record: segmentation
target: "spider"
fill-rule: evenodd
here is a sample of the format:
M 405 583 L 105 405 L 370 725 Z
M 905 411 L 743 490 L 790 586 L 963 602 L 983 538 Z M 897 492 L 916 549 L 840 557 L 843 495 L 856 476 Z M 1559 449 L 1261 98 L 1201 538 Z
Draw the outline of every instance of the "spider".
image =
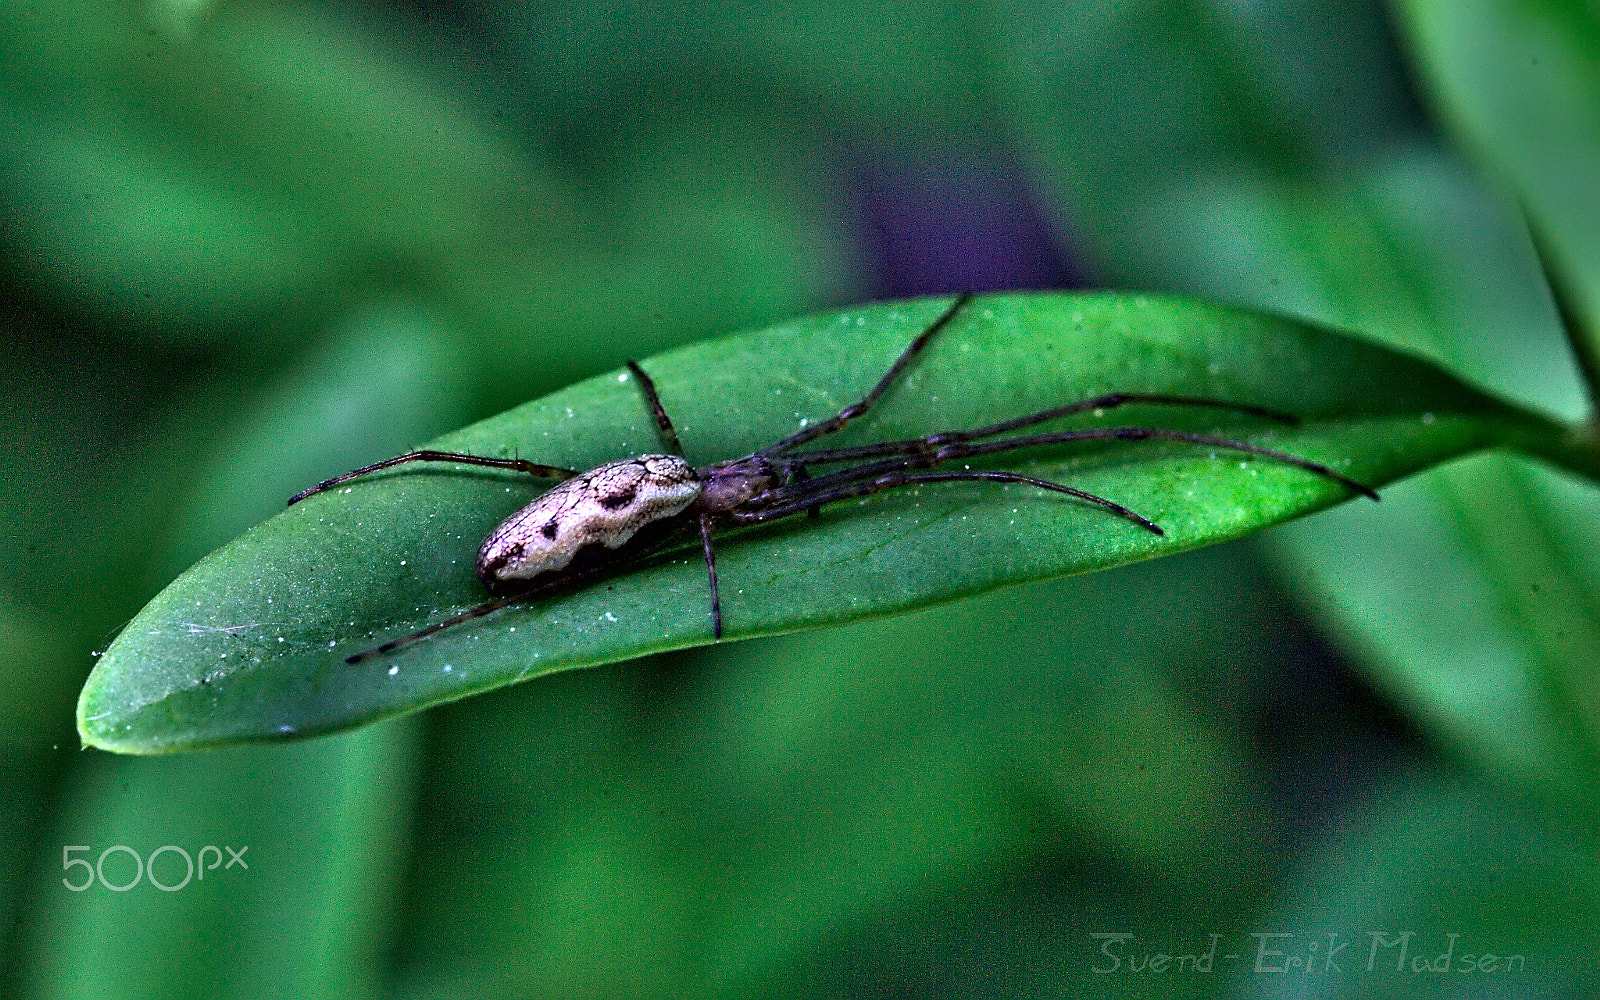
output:
M 812 451 L 796 449 L 840 430 L 869 410 L 937 333 L 951 323 L 972 297 L 964 292 L 910 344 L 863 398 L 833 416 L 744 456 L 696 468 L 686 460 L 676 432 L 647 373 L 633 360 L 626 362 L 643 393 L 670 454 L 646 454 L 606 463 L 585 472 L 522 460 L 426 450 L 408 453 L 328 479 L 290 498 L 289 505 L 359 476 L 413 461 L 451 462 L 507 469 L 563 481 L 509 517 L 482 544 L 475 563 L 476 573 L 494 600 L 348 658 L 349 664 L 390 652 L 497 609 L 589 581 L 662 547 L 681 531 L 698 526 L 708 576 L 712 633 L 719 640 L 724 630 L 712 533 L 719 522 L 750 526 L 804 513 L 815 516 L 823 505 L 912 484 L 948 481 L 985 481 L 1019 483 L 1072 496 L 1102 508 L 1157 536 L 1165 534 L 1157 524 L 1112 500 L 1063 484 L 1000 470 L 937 471 L 935 467 L 954 460 L 1061 443 L 1098 440 L 1171 440 L 1243 452 L 1298 467 L 1377 500 L 1376 491 L 1317 462 L 1236 440 L 1165 429 L 1127 426 L 1002 436 L 1058 418 L 1135 403 L 1221 409 L 1290 424 L 1299 422 L 1294 416 L 1259 406 L 1172 395 L 1114 392 L 966 431 L 944 431 L 910 439 Z M 814 476 L 813 467 L 843 466 Z

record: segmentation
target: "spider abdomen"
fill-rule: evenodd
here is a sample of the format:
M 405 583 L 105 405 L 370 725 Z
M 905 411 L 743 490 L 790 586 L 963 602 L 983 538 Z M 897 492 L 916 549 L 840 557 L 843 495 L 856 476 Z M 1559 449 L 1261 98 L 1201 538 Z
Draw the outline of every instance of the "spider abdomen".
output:
M 626 544 L 643 528 L 681 514 L 700 497 L 703 487 L 693 467 L 679 456 L 645 455 L 605 464 L 555 486 L 504 521 L 482 544 L 476 562 L 477 574 L 491 593 L 568 567 L 581 551 L 596 545 L 615 550 Z

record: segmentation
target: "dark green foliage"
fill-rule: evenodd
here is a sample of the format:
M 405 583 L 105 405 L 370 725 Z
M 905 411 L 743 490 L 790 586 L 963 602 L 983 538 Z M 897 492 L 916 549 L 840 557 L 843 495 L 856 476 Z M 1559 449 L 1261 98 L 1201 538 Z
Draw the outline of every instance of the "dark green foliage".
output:
M 1096 284 L 1239 304 L 1249 314 L 1152 298 L 1097 299 L 1114 334 L 1159 322 L 1199 353 L 1129 370 L 1019 362 L 1039 355 L 1033 341 L 1083 350 L 1072 325 L 1015 315 L 992 334 L 1032 355 L 932 355 L 855 437 L 902 434 L 1024 409 L 1132 377 L 1200 382 L 1323 417 L 1291 431 L 1242 419 L 1142 412 L 1358 464 L 1375 482 L 1500 443 L 1592 473 L 1596 344 L 1594 5 L 1546 0 L 785 5 L 10 3 L 0 19 L 0 996 L 1593 996 L 1599 991 L 1600 495 L 1587 480 L 1496 448 L 1385 485 L 1383 503 L 1344 503 L 1252 538 L 1076 577 L 1011 586 L 902 615 L 838 622 L 1215 539 L 1341 499 L 1298 473 L 1172 447 L 1084 448 L 1017 456 L 1024 467 L 1069 476 L 1149 512 L 1173 532 L 1163 541 L 1058 497 L 953 485 L 874 500 L 726 542 L 730 626 L 739 634 L 828 626 L 566 671 L 355 731 L 157 758 L 79 751 L 72 700 L 103 650 L 89 714 L 144 703 L 121 736 L 145 749 L 258 734 L 268 716 L 312 728 L 353 723 L 506 679 L 705 639 L 704 578 L 692 548 L 591 592 L 481 622 L 388 677 L 338 674 L 340 652 L 477 599 L 466 565 L 482 529 L 540 486 L 492 476 L 415 469 L 283 513 L 283 498 L 322 478 L 539 399 L 460 433 L 577 464 L 651 441 L 633 389 L 614 373 L 628 356 L 658 367 L 694 458 L 748 449 L 858 390 L 932 304 L 897 326 L 880 310 L 811 356 L 713 358 L 730 343 L 774 344 L 807 328 L 785 318 L 886 294 L 874 276 L 1009 247 L 999 190 L 1024 191 L 1072 271 Z M 1328 326 L 1431 361 L 1518 410 L 1468 400 L 1461 416 L 1413 420 L 1437 368 L 1386 393 L 1323 382 L 1342 340 L 1310 366 L 1252 353 L 1252 337 Z M 310 541 L 298 619 L 254 614 L 277 590 L 231 570 L 214 579 L 229 599 L 151 609 L 178 630 L 152 636 L 129 620 L 207 552 L 282 534 Z M 63 847 L 248 845 L 248 870 L 235 867 L 166 894 L 144 883 L 123 893 L 61 885 Z M 253 637 L 206 627 L 278 621 L 317 646 L 283 672 L 229 673 L 216 712 L 188 686 L 208 659 L 124 656 L 138 642 L 239 656 Z M 1099 933 L 1133 933 L 1144 955 L 1203 948 L 1210 933 L 1247 957 L 1213 973 L 1095 973 Z M 1516 973 L 1364 970 L 1369 933 L 1414 931 L 1411 957 L 1523 955 Z M 1352 940 L 1343 972 L 1254 972 L 1254 932 Z M 913 239 L 877 242 L 883 185 L 902 185 L 893 209 L 937 232 L 937 255 Z M 1569 342 L 1519 210 L 1526 209 L 1572 322 Z M 590 620 L 568 642 L 535 632 L 542 617 Z M 971 279 L 946 274 L 894 295 L 953 291 Z M 573 419 L 538 409 L 558 391 L 583 400 Z M 613 602 L 648 597 L 659 633 Z M 938 568 L 886 587 L 877 570 Z M 503 671 L 438 683 L 472 661 Z M 1388 408 L 1354 425 L 1357 402 Z

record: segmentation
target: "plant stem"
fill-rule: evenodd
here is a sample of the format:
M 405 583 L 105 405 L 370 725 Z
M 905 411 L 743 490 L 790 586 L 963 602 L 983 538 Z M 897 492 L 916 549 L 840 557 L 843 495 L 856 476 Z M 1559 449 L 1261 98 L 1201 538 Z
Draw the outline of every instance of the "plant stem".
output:
M 1507 442 L 1520 451 L 1543 459 L 1559 467 L 1600 484 L 1600 426 L 1593 422 L 1569 426 L 1541 420 L 1542 427 L 1537 425 L 1523 425 L 1512 434 Z

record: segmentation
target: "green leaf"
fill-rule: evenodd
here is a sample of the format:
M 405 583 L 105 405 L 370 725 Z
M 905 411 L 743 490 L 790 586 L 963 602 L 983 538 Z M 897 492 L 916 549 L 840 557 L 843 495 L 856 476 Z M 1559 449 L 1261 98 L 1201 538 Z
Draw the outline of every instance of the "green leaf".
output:
M 340 730 L 540 675 L 712 642 L 704 567 L 697 548 L 684 548 L 602 583 L 477 619 L 389 656 L 346 665 L 344 657 L 485 601 L 471 566 L 481 538 L 549 484 L 477 469 L 416 465 L 373 476 L 292 507 L 204 559 L 149 604 L 104 654 L 80 697 L 79 723 L 85 742 L 122 752 L 151 753 Z M 857 443 L 970 427 L 1116 390 L 1206 397 L 1283 409 L 1304 418 L 1293 428 L 1231 413 L 1133 406 L 1085 416 L 1079 426 L 1154 425 L 1227 436 L 1318 460 L 1375 487 L 1464 452 L 1504 444 L 1534 448 L 1594 475 L 1593 443 L 1469 388 L 1427 363 L 1316 327 L 1210 304 L 1138 295 L 988 295 L 971 302 L 870 414 L 833 440 Z M 1344 486 L 1285 464 L 1196 445 L 1140 442 L 1052 448 L 990 459 L 989 463 L 1109 496 L 1163 526 L 1162 538 L 1080 502 L 1020 485 L 949 483 L 891 492 L 721 538 L 718 563 L 728 639 L 888 615 L 1013 583 L 1099 569 L 1229 539 L 1348 498 Z M 701 464 L 747 453 L 856 400 L 948 303 L 947 299 L 882 304 L 795 320 L 764 330 L 695 345 L 646 361 L 692 461 Z M 635 384 L 609 373 L 437 440 L 432 446 L 485 455 L 518 455 L 579 469 L 663 447 Z
M 1600 93 L 1595 86 L 1595 65 L 1600 56 L 1600 10 L 1594 6 L 1541 0 L 1403 0 L 1394 5 L 1397 27 L 1404 31 L 1439 113 L 1498 175 L 1513 188 L 1553 255 L 1557 281 L 1565 287 L 1573 311 L 1587 322 L 1573 333 L 1577 351 L 1593 367 L 1600 352 L 1593 328 L 1600 324 L 1600 206 L 1595 179 L 1600 173 Z

